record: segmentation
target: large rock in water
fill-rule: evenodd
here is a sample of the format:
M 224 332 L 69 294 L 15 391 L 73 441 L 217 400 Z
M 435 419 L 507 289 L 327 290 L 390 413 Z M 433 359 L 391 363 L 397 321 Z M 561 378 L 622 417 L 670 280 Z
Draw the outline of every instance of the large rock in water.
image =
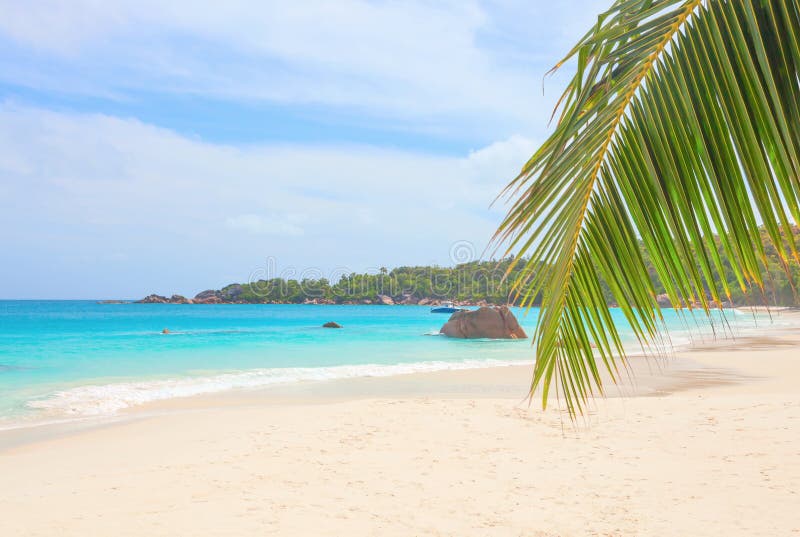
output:
M 502 339 L 526 339 L 527 335 L 513 314 L 506 306 L 498 307 L 482 307 L 477 310 L 455 312 L 440 330 L 445 335 L 449 337 L 472 339 L 479 338 Z

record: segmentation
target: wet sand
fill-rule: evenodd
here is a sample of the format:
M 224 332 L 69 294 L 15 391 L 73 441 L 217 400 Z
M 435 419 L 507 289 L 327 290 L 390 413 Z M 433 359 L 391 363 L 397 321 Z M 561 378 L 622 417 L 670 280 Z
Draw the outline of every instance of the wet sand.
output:
M 633 382 L 627 381 L 592 402 L 586 415 L 573 424 L 553 399 L 547 411 L 525 397 L 532 368 L 519 366 L 310 383 L 168 401 L 137 408 L 114 421 L 0 432 L 0 471 L 5 485 L 0 491 L 0 535 L 536 535 L 800 535 L 796 506 L 800 503 L 800 336 L 789 330 L 760 336 L 720 342 L 664 360 L 632 358 Z

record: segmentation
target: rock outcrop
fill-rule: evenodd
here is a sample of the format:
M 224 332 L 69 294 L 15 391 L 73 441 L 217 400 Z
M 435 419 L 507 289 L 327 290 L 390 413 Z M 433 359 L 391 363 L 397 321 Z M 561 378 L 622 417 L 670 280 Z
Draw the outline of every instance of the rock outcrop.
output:
M 151 294 L 141 300 L 135 302 L 137 303 L 152 304 L 192 304 L 193 300 L 187 298 L 181 295 L 175 294 L 168 298 L 167 297 L 155 294 Z
M 377 299 L 376 303 L 379 305 L 394 305 L 395 303 L 391 296 L 386 295 L 377 295 Z
M 238 284 L 231 284 L 222 289 L 219 293 L 219 295 L 224 301 L 234 302 L 238 300 L 243 291 L 242 285 Z
M 162 304 L 169 303 L 169 299 L 167 297 L 155 294 L 151 294 L 141 300 L 137 301 L 137 303 L 158 303 Z
M 461 311 L 454 313 L 441 329 L 441 333 L 449 337 L 469 339 L 485 338 L 494 339 L 526 339 L 527 335 L 513 314 L 505 305 L 501 307 L 482 307 L 477 310 L 467 311 Z
M 663 308 L 671 308 L 672 304 L 667 294 L 660 294 L 656 296 L 656 300 L 659 306 Z
M 342 326 L 335 322 L 331 321 L 323 324 L 322 326 L 326 328 L 342 328 Z
M 218 291 L 214 290 L 206 290 L 196 295 L 193 300 L 193 303 L 198 304 L 217 304 L 223 302 L 222 294 Z

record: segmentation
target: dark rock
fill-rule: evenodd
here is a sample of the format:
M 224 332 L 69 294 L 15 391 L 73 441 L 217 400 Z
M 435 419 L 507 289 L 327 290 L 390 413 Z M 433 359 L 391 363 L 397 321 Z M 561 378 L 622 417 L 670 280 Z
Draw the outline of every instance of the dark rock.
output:
M 335 322 L 331 321 L 330 322 L 326 322 L 325 324 L 321 325 L 326 328 L 342 328 L 342 326 Z
M 137 303 L 159 303 L 163 304 L 165 303 L 169 303 L 169 299 L 163 296 L 155 294 L 151 294 L 143 299 L 136 302 Z
M 243 290 L 242 286 L 239 284 L 232 284 L 222 289 L 220 293 L 221 298 L 227 301 L 234 301 L 242 294 Z
M 449 337 L 472 339 L 478 338 L 501 339 L 526 339 L 527 335 L 519 324 L 515 316 L 506 306 L 498 307 L 482 307 L 478 310 L 466 311 L 461 311 L 454 313 L 441 329 L 441 333 Z

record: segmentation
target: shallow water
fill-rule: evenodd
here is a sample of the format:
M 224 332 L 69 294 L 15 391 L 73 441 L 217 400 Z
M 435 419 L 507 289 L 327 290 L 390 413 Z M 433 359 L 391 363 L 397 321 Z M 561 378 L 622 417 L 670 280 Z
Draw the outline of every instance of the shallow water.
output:
M 464 341 L 434 335 L 449 316 L 430 313 L 428 307 L 402 306 L 98 304 L 92 301 L 0 301 L 0 428 L 41 421 L 110 414 L 130 406 L 154 400 L 295 381 L 381 375 L 528 362 L 534 359 L 529 341 Z M 708 338 L 715 329 L 719 333 L 739 333 L 770 326 L 769 318 L 728 312 L 723 318 L 716 312 L 711 326 L 704 318 L 689 323 L 670 309 L 664 312 L 672 343 L 681 345 L 693 338 Z M 527 333 L 533 334 L 539 312 L 535 309 L 527 313 L 515 311 Z M 623 339 L 634 347 L 635 342 L 618 309 L 611 312 L 621 324 Z M 337 321 L 343 329 L 322 329 L 325 321 Z M 166 327 L 171 334 L 160 333 Z

